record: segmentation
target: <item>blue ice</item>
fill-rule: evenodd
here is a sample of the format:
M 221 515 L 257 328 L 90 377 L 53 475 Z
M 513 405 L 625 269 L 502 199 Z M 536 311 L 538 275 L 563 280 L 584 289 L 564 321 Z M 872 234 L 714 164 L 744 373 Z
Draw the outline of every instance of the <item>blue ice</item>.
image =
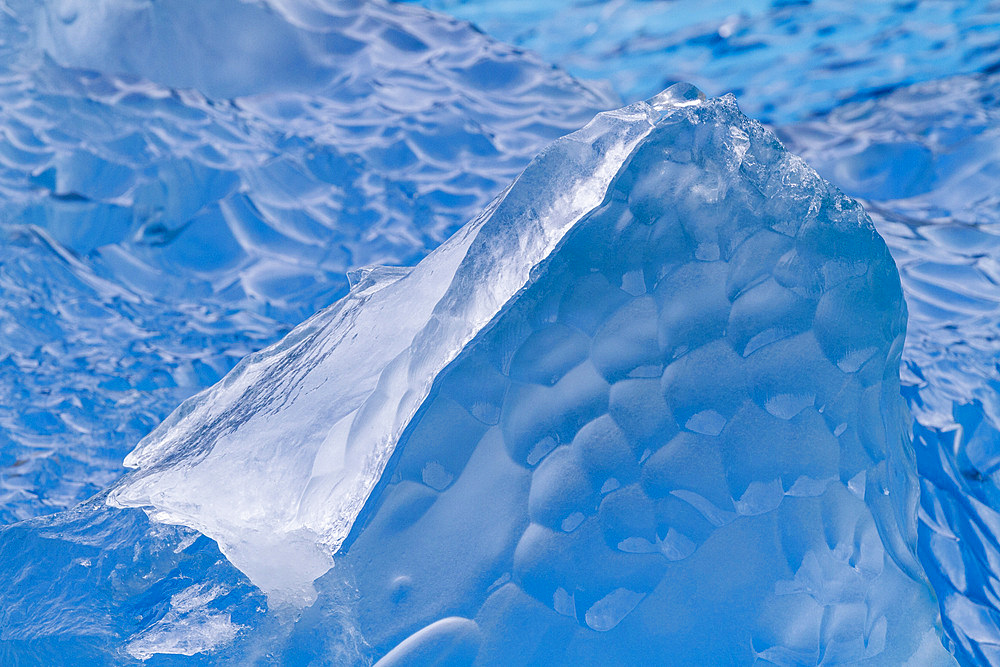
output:
M 942 645 L 935 599 L 915 557 L 917 485 L 908 423 L 896 376 L 906 314 L 892 259 L 862 210 L 783 150 L 768 131 L 739 114 L 731 98 L 666 109 L 615 176 L 602 203 L 576 224 L 524 291 L 445 369 L 406 432 L 338 560 L 357 581 L 359 627 L 388 665 L 431 664 L 440 655 L 455 655 L 454 664 L 905 664 L 952 664 Z
M 57 571 L 59 585 L 20 588 L 31 607 L 49 606 L 54 634 L 25 614 L 5 625 L 22 637 L 10 655 L 33 657 L 57 644 L 83 661 L 154 660 L 163 653 L 199 654 L 208 660 L 249 661 L 270 653 L 294 664 L 608 664 L 800 663 L 949 664 L 934 594 L 916 557 L 918 483 L 898 375 L 906 319 L 899 279 L 888 250 L 859 205 L 826 183 L 761 125 L 741 114 L 732 97 L 708 100 L 692 87 L 679 84 L 655 98 L 605 115 L 547 148 L 496 202 L 413 269 L 361 271 L 347 297 L 294 330 L 284 341 L 245 361 L 222 384 L 183 405 L 129 457 L 139 468 L 89 505 L 3 531 L 0 546 L 10 557 L 5 578 Z
M 995 262 L 998 219 L 998 67 L 1000 14 L 997 5 L 988 1 L 884 3 L 724 1 L 680 4 L 666 0 L 595 3 L 578 0 L 558 0 L 543 6 L 517 0 L 424 0 L 420 3 L 470 19 L 500 38 L 536 50 L 579 76 L 605 79 L 628 100 L 674 79 L 691 80 L 713 93 L 735 92 L 750 115 L 774 123 L 781 139 L 835 185 L 863 202 L 899 267 L 909 318 L 902 372 L 904 397 L 915 418 L 915 444 L 922 483 L 921 558 L 932 578 L 956 655 L 969 664 L 1000 663 L 1000 606 L 995 563 L 1000 562 L 1000 421 L 997 331 L 1000 297 Z M 582 31 L 564 30 L 565 25 L 585 25 Z
M 0 523 L 0 554 L 0 663 L 55 664 L 479 664 L 932 663 L 1000 661 L 996 564 L 1000 559 L 996 312 L 996 75 L 950 76 L 960 71 L 995 71 L 995 10 L 982 4 L 913 3 L 864 9 L 806 3 L 703 3 L 694 28 L 667 3 L 564 3 L 524 36 L 502 33 L 495 11 L 527 12 L 524 3 L 463 3 L 483 25 L 586 76 L 606 76 L 625 98 L 650 94 L 677 76 L 699 79 L 709 91 L 737 90 L 752 115 L 783 123 L 779 135 L 826 178 L 867 205 L 891 255 L 857 204 L 825 183 L 726 98 L 706 102 L 689 86 L 610 114 L 545 150 L 500 199 L 487 204 L 547 143 L 615 104 L 613 96 L 458 22 L 401 4 L 291 0 L 148 3 L 8 0 L 0 10 L 0 289 Z M 127 460 L 139 470 L 117 483 L 122 455 L 184 399 L 210 386 L 152 433 Z M 598 40 L 563 40 L 563 22 L 600 19 Z M 844 59 L 874 44 L 887 45 L 897 61 Z M 413 265 L 482 209 L 483 213 L 417 266 Z M 886 85 L 950 75 L 888 94 Z M 340 299 L 283 339 L 293 324 Z

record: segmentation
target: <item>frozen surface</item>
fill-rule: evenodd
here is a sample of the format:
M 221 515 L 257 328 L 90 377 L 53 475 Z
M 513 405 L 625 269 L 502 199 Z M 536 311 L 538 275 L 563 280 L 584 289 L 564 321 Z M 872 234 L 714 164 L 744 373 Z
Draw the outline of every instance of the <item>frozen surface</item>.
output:
M 931 662 L 941 643 L 923 588 L 895 566 L 871 567 L 886 546 L 899 566 L 922 581 L 908 554 L 914 548 L 936 595 L 954 651 L 967 664 L 1000 663 L 1000 408 L 997 404 L 997 6 L 995 2 L 426 2 L 474 20 L 494 36 L 528 47 L 587 78 L 636 100 L 671 81 L 692 78 L 712 94 L 732 90 L 756 117 L 779 124 L 780 137 L 849 195 L 863 199 L 898 264 L 909 312 L 902 393 L 918 421 L 913 426 L 921 479 L 919 520 L 872 505 L 867 477 L 818 481 L 799 470 L 770 477 L 766 456 L 756 455 L 740 480 L 678 477 L 662 461 L 681 460 L 688 446 L 731 441 L 734 428 L 774 435 L 774 441 L 804 428 L 842 453 L 869 417 L 832 424 L 823 405 L 827 434 L 802 424 L 823 391 L 749 392 L 755 411 L 671 409 L 659 449 L 623 420 L 643 425 L 643 406 L 660 406 L 669 383 L 662 378 L 682 358 L 660 341 L 664 302 L 643 271 L 611 269 L 571 234 L 527 276 L 525 292 L 468 306 L 489 324 L 413 337 L 428 376 L 385 376 L 412 391 L 365 398 L 362 424 L 397 409 L 382 431 L 366 432 L 341 456 L 341 431 L 316 446 L 317 416 L 352 408 L 303 403 L 293 431 L 311 444 L 286 462 L 272 415 L 226 409 L 235 403 L 222 386 L 206 432 L 160 430 L 133 459 L 157 475 L 137 479 L 171 507 L 159 518 L 193 523 L 205 515 L 242 572 L 193 530 L 150 521 L 139 509 L 111 509 L 101 496 L 71 511 L 0 528 L 0 664 L 449 664 L 525 660 L 499 634 L 521 633 L 519 649 L 641 662 L 682 654 L 693 604 L 712 623 L 706 631 L 779 664 L 857 657 L 897 665 L 908 651 L 917 665 Z M 124 453 L 183 399 L 222 378 L 239 361 L 353 288 L 340 312 L 407 278 L 414 263 L 483 207 L 549 141 L 615 104 L 534 57 L 413 5 L 324 0 L 8 1 L 0 7 L 0 524 L 65 509 L 113 481 Z M 802 340 L 808 312 L 767 282 L 732 297 L 724 336 L 700 342 L 741 349 L 749 361 L 771 348 L 792 350 L 774 366 L 817 358 L 783 340 Z M 700 598 L 707 575 L 687 599 L 663 597 L 676 572 L 698 572 L 717 555 L 738 575 L 762 567 L 762 580 L 787 593 L 752 623 Z M 272 510 L 222 467 L 212 481 L 215 436 L 237 423 L 277 446 L 261 455 L 290 473 L 260 487 L 284 500 Z M 733 533 L 763 525 L 783 551 L 776 561 L 732 556 Z M 736 261 L 700 236 L 680 238 L 678 276 L 704 264 Z M 895 347 L 838 358 L 837 372 L 870 383 L 873 358 L 892 372 Z M 284 362 L 307 363 L 329 312 L 286 343 Z M 578 228 L 618 215 L 645 194 L 617 175 L 618 209 L 606 201 Z M 334 568 L 315 583 L 319 597 L 294 624 L 274 609 L 318 595 L 308 582 L 329 566 L 330 552 L 352 526 Z M 909 631 L 867 591 L 916 596 Z M 653 658 L 621 644 L 639 626 L 645 634 L 676 633 Z M 167 481 L 184 465 L 206 472 L 190 504 Z M 563 291 L 578 288 L 598 318 L 566 323 Z M 790 313 L 786 324 L 755 319 L 750 295 Z M 598 267 L 618 300 L 597 300 L 582 266 Z M 622 441 L 635 461 L 592 446 L 595 437 Z M 565 566 L 561 551 L 592 556 L 603 569 Z M 889 397 L 885 456 L 893 452 L 891 434 L 903 428 Z M 276 526 L 278 538 L 243 532 L 241 521 Z M 520 449 L 509 444 L 531 429 L 552 433 Z M 230 484 L 238 506 L 204 501 Z M 268 377 L 282 386 L 307 386 L 308 374 Z M 387 370 L 378 356 L 356 372 L 368 378 Z M 760 371 L 760 363 L 732 363 L 734 374 Z M 406 558 L 393 558 L 374 544 L 391 542 Z M 597 487 L 597 463 L 616 472 Z M 519 492 L 496 489 L 496 473 Z M 556 429 L 553 414 L 579 422 Z M 692 188 L 693 203 L 713 188 Z
M 579 127 L 611 102 L 536 58 L 493 41 L 465 24 L 410 6 L 348 2 L 97 2 L 13 0 L 0 6 L 0 296 L 0 523 L 67 508 L 98 491 L 121 474 L 121 458 L 183 399 L 216 382 L 243 357 L 280 338 L 288 329 L 347 292 L 346 270 L 370 264 L 412 264 L 480 210 L 549 141 Z
M 641 99 L 676 81 L 691 81 L 712 95 L 734 92 L 751 117 L 778 123 L 822 113 L 847 100 L 874 97 L 909 83 L 962 73 L 995 71 L 1000 65 L 1000 6 L 993 0 L 926 0 L 857 3 L 851 0 L 798 1 L 794 0 L 612 0 L 605 2 L 581 0 L 419 0 L 419 4 L 467 19 L 501 40 L 534 50 L 577 76 L 609 82 L 626 101 Z
M 757 123 L 740 114 L 732 98 L 704 101 L 693 87 L 677 86 L 649 102 L 604 115 L 545 150 L 499 200 L 411 271 L 361 275 L 350 296 L 293 331 L 282 343 L 250 358 L 217 387 L 186 403 L 129 457 L 140 469 L 111 490 L 111 504 L 148 506 L 152 517 L 193 527 L 218 541 L 224 553 L 277 603 L 312 603 L 308 583 L 329 566 L 317 544 L 337 563 L 317 584 L 321 597 L 329 592 L 329 578 L 349 575 L 357 591 L 353 616 L 373 655 L 395 665 L 447 658 L 454 664 L 640 663 L 668 653 L 681 662 L 740 660 L 948 664 L 933 596 L 915 557 L 917 481 L 897 375 L 906 315 L 892 259 L 861 207 L 826 184 Z

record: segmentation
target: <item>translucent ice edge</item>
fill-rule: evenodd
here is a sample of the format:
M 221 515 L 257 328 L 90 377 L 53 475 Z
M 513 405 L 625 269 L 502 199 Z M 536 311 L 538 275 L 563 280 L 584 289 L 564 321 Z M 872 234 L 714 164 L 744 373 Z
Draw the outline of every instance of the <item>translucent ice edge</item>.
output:
M 0 525 L 72 507 L 120 477 L 122 458 L 183 400 L 216 383 L 242 358 L 280 339 L 289 329 L 348 292 L 347 270 L 370 264 L 412 265 L 478 213 L 552 140 L 585 125 L 598 110 L 619 107 L 540 59 L 494 41 L 469 25 L 414 7 L 379 0 L 333 2 L 308 0 L 136 2 L 132 0 L 9 0 L 0 14 L 0 292 L 0 443 Z
M 118 507 L 144 507 L 154 520 L 189 526 L 217 541 L 223 553 L 277 604 L 301 608 L 316 599 L 311 582 L 327 570 L 392 454 L 399 437 L 427 395 L 435 377 L 532 278 L 532 274 L 580 219 L 602 201 L 609 185 L 635 146 L 669 116 L 705 99 L 692 86 L 680 83 L 653 99 L 599 115 L 584 128 L 553 143 L 484 211 L 410 271 L 358 271 L 350 295 L 301 324 L 279 343 L 242 361 L 222 382 L 181 405 L 125 459 L 126 466 L 138 469 L 109 492 L 108 503 Z

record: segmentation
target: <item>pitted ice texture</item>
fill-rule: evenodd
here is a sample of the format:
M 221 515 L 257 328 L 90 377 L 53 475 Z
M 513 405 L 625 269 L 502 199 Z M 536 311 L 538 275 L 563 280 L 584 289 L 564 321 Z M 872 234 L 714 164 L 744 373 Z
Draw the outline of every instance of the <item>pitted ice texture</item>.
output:
M 741 116 L 730 98 L 669 113 L 625 162 L 603 202 L 574 228 L 529 286 L 438 379 L 431 396 L 398 445 L 398 455 L 344 559 L 357 568 L 363 633 L 389 653 L 384 664 L 408 664 L 437 655 L 477 655 L 476 664 L 745 664 L 843 664 L 950 664 L 941 643 L 933 598 L 913 558 L 916 490 L 897 373 L 906 316 L 893 263 L 860 207 L 821 180 L 757 124 Z

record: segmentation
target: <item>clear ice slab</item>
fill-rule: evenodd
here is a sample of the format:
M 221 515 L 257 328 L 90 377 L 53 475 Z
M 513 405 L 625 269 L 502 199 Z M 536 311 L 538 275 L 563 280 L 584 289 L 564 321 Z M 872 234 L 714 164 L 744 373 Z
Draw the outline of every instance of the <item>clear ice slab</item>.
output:
M 906 317 L 898 276 L 888 251 L 860 206 L 825 182 L 758 123 L 742 116 L 731 97 L 707 100 L 690 86 L 678 85 L 651 100 L 600 115 L 586 128 L 553 143 L 488 209 L 410 271 L 376 269 L 354 273 L 350 296 L 304 323 L 279 344 L 247 359 L 217 386 L 182 405 L 128 457 L 135 471 L 109 492 L 108 503 L 201 531 L 280 608 L 306 608 L 295 631 L 307 638 L 324 630 L 314 614 L 348 581 L 356 594 L 346 604 L 371 653 L 384 664 L 615 664 L 752 662 L 801 663 L 948 664 L 935 598 L 916 558 L 917 480 L 898 374 Z

